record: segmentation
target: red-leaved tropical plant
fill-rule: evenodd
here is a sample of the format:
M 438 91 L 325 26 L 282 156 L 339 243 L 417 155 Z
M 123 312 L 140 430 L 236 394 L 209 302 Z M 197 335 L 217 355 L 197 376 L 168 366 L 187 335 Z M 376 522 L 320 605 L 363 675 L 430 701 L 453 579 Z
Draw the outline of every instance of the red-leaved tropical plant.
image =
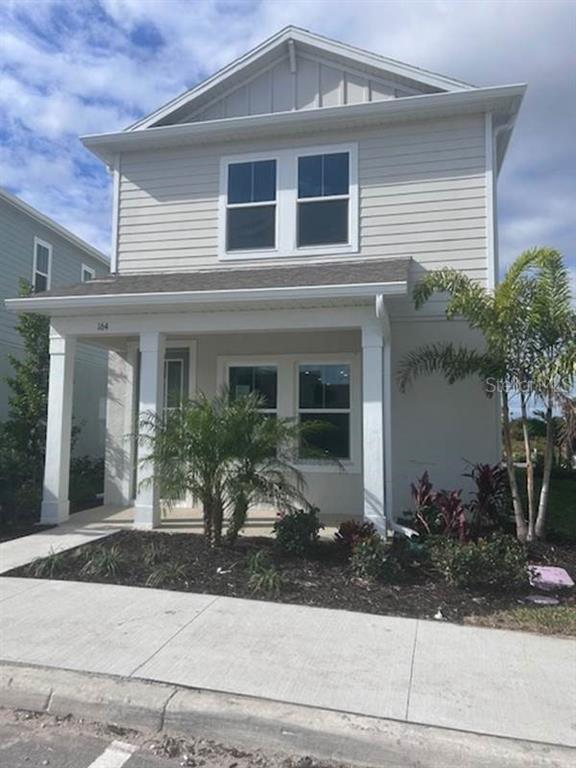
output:
M 471 513 L 470 522 L 473 536 L 478 536 L 487 528 L 497 528 L 502 527 L 511 508 L 511 499 L 506 468 L 500 464 L 479 463 L 472 466 L 469 472 L 463 475 L 474 481 L 475 487 L 469 508 Z
M 461 497 L 463 490 L 459 490 L 447 491 L 443 490 L 436 492 L 433 496 L 433 502 L 438 514 L 437 517 L 437 524 L 440 523 L 441 529 L 439 533 L 445 536 L 457 538 L 462 542 L 468 541 L 469 535 L 469 525 L 466 514 L 467 509 Z
M 335 534 L 335 540 L 346 548 L 350 553 L 355 548 L 357 544 L 377 534 L 376 528 L 372 522 L 368 521 L 347 520 L 341 523 L 338 530 Z
M 415 521 L 417 529 L 421 532 L 429 534 L 433 532 L 434 518 L 436 512 L 434 502 L 434 494 L 428 471 L 427 470 L 416 482 L 411 484 L 411 496 L 415 512 Z

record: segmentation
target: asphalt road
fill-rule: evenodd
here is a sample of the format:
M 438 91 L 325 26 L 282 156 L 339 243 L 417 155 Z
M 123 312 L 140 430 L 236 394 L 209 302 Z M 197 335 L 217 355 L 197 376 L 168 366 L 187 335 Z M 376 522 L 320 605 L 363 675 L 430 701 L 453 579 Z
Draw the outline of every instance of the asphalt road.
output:
M 165 768 L 178 765 L 179 761 L 143 755 L 140 749 L 129 744 L 122 748 L 123 742 L 119 739 L 100 737 L 76 732 L 72 733 L 67 729 L 43 728 L 31 728 L 24 723 L 0 724 L 0 768 L 7 768 L 82 768 Z M 132 755 L 128 748 L 136 750 Z
M 0 768 L 252 768 L 352 768 L 344 765 L 304 757 L 248 752 L 201 739 L 175 739 L 164 734 L 131 731 L 101 724 L 88 722 L 70 717 L 65 718 L 0 708 Z

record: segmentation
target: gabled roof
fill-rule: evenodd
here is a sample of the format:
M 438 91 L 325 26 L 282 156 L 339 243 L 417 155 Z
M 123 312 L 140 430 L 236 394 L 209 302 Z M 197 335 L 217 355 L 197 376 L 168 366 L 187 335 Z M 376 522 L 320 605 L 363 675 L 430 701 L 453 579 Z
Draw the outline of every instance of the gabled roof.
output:
M 129 127 L 126 131 L 136 131 L 163 124 L 172 117 L 193 111 L 195 106 L 205 104 L 210 98 L 215 97 L 261 70 L 280 56 L 287 56 L 293 62 L 296 51 L 313 52 L 329 59 L 352 66 L 374 76 L 380 76 L 405 88 L 410 92 L 433 93 L 469 90 L 475 89 L 472 85 L 354 47 L 316 34 L 294 26 L 288 26 L 198 85 L 179 96 Z
M 53 231 L 87 254 L 103 263 L 106 267 L 110 268 L 110 260 L 100 251 L 70 231 L 19 198 L 13 195 L 3 188 L 0 187 L 0 200 L 3 200 L 40 223 Z

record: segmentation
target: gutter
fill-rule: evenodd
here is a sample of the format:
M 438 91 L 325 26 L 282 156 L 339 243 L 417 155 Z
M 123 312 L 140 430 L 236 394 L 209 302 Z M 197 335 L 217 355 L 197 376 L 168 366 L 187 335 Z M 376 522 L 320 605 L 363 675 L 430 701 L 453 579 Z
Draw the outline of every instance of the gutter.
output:
M 33 297 L 5 299 L 6 309 L 17 312 L 34 312 L 49 314 L 54 311 L 76 309 L 80 313 L 87 309 L 130 307 L 147 309 L 152 306 L 161 307 L 167 305 L 182 304 L 198 306 L 246 301 L 270 301 L 288 299 L 304 299 L 373 297 L 377 294 L 394 295 L 402 295 L 407 293 L 408 284 L 406 280 L 383 283 L 375 283 L 261 288 L 139 293 L 105 294 L 66 296 L 50 296 L 42 297 L 41 293 Z
M 366 126 L 383 122 L 438 116 L 452 113 L 492 111 L 503 111 L 509 114 L 517 112 L 527 86 L 520 84 L 434 94 L 427 94 L 353 105 L 343 105 L 305 110 L 246 116 L 149 128 L 138 130 L 83 136 L 81 140 L 84 146 L 110 165 L 118 152 L 177 145 L 212 142 L 243 138 L 252 139 L 273 132 L 275 136 L 282 132 L 313 130 L 335 130 L 342 127 Z

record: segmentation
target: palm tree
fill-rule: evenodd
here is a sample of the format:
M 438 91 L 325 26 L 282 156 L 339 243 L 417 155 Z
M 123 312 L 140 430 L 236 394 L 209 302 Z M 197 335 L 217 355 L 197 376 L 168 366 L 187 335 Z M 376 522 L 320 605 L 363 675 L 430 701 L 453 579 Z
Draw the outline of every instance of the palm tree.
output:
M 563 387 L 569 387 L 574 379 L 575 361 L 576 316 L 572 308 L 567 272 L 559 252 L 548 248 L 527 250 L 512 264 L 502 282 L 491 292 L 456 270 L 446 269 L 428 274 L 414 289 L 413 296 L 416 309 L 420 308 L 436 292 L 449 294 L 446 314 L 449 319 L 460 316 L 467 320 L 471 328 L 479 330 L 484 337 L 485 345 L 482 351 L 447 344 L 431 344 L 416 350 L 405 357 L 399 368 L 399 385 L 404 392 L 418 375 L 441 372 L 451 384 L 474 374 L 481 378 L 487 395 L 500 394 L 504 448 L 518 538 L 522 541 L 543 535 L 548 499 L 552 445 L 546 445 L 545 474 L 537 517 L 528 412 L 529 400 L 535 395 L 546 398 L 547 424 L 551 423 L 550 397 L 561 381 Z M 528 521 L 525 516 L 513 459 L 510 416 L 510 395 L 515 392 L 520 395 L 527 473 Z
M 272 418 L 261 412 L 262 400 L 254 394 L 231 402 L 225 391 L 211 400 L 203 395 L 194 400 L 186 402 L 179 408 L 160 414 L 145 414 L 141 420 L 140 439 L 149 446 L 149 454 L 144 459 L 155 467 L 153 478 L 148 482 L 159 482 L 161 499 L 170 505 L 189 494 L 201 504 L 203 512 L 204 534 L 210 546 L 220 546 L 224 521 L 229 520 L 228 539 L 234 541 L 245 522 L 249 508 L 259 502 L 270 502 L 284 509 L 296 506 L 308 506 L 303 493 L 304 482 L 301 474 L 289 461 L 289 448 L 301 430 L 299 426 L 285 419 Z

